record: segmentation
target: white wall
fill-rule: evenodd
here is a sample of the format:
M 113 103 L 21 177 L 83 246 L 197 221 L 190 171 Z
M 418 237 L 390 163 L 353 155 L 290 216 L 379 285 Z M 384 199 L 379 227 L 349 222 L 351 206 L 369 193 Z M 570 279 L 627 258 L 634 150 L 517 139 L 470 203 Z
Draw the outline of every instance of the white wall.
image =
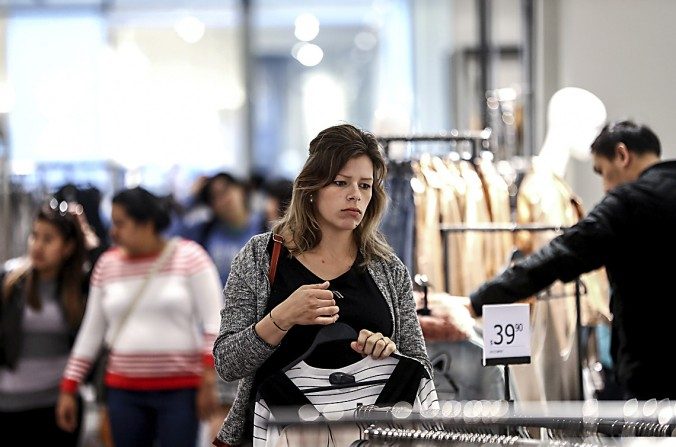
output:
M 676 57 L 676 30 L 673 25 L 676 14 L 676 0 L 566 0 L 559 2 L 560 25 L 559 30 L 559 77 L 560 87 L 575 86 L 587 89 L 599 96 L 606 105 L 609 119 L 631 118 L 649 125 L 660 137 L 665 158 L 676 158 L 676 128 L 674 124 L 676 99 Z M 602 196 L 600 180 L 591 173 L 591 162 L 574 162 L 568 169 L 573 172 L 572 181 L 574 189 L 581 196 L 588 210 Z

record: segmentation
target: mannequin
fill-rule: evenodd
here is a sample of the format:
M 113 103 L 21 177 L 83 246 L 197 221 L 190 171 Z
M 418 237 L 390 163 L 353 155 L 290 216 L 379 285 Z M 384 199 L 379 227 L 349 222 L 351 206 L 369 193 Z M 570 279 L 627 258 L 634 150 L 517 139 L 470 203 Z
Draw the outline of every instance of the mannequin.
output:
M 546 137 L 538 156 L 533 158 L 532 169 L 524 178 L 518 192 L 516 220 L 520 224 L 538 224 L 568 227 L 574 224 L 583 216 L 583 210 L 580 202 L 564 178 L 571 157 L 582 160 L 590 158 L 590 145 L 601 130 L 607 118 L 605 107 L 600 99 L 590 92 L 579 88 L 567 87 L 556 92 L 549 101 Z M 514 367 L 515 388 L 522 400 L 561 400 L 578 399 L 580 395 L 580 385 L 577 378 L 579 365 L 577 348 L 575 291 L 573 283 L 564 285 L 556 283 L 550 289 L 551 295 L 559 298 L 536 300 L 531 309 L 532 337 L 532 365 Z M 582 297 L 581 317 L 583 326 L 591 326 L 609 320 L 607 279 L 601 270 L 581 276 L 586 292 Z M 517 235 L 516 246 L 527 255 L 543 246 L 557 234 L 553 232 L 522 232 Z M 560 371 L 558 375 L 550 375 L 552 370 Z
M 605 124 L 607 116 L 606 109 L 602 101 L 592 93 L 584 89 L 573 87 L 566 87 L 557 91 L 551 98 L 548 105 L 548 113 L 547 130 L 544 143 L 539 153 L 538 159 L 551 169 L 553 173 L 562 178 L 565 176 L 567 166 L 571 156 L 583 161 L 590 158 L 590 146 Z
M 590 145 L 601 130 L 606 121 L 607 115 L 603 102 L 593 93 L 577 87 L 566 87 L 556 91 L 549 100 L 547 114 L 547 129 L 544 142 L 537 156 L 533 157 L 531 172 L 527 174 L 520 186 L 517 204 L 516 219 L 519 223 L 535 223 L 557 225 L 572 225 L 581 217 L 582 210 L 578 199 L 564 179 L 571 156 L 579 160 L 588 160 L 590 156 Z M 516 235 L 515 244 L 522 253 L 530 253 L 553 237 L 553 234 L 523 232 Z

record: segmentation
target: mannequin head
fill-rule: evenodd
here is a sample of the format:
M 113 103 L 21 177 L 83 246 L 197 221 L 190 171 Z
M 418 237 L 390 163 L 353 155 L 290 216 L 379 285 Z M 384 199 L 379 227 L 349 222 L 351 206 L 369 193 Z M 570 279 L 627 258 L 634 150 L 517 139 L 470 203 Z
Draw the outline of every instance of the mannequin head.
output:
M 589 158 L 589 147 L 599 133 L 605 123 L 607 116 L 605 107 L 602 101 L 592 93 L 584 89 L 573 87 L 566 87 L 557 91 L 551 98 L 548 105 L 548 111 L 547 132 L 544 143 L 539 155 L 559 175 L 564 176 L 570 156 L 583 160 Z

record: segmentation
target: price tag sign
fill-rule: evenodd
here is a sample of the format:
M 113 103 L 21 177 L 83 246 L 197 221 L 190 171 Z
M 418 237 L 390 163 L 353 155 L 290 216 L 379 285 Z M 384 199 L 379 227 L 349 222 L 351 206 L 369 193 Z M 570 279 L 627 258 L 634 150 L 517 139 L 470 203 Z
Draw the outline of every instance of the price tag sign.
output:
M 495 305 L 483 305 L 483 339 L 484 343 L 483 356 L 483 365 L 518 364 L 530 363 L 531 347 L 529 308 L 528 304 L 519 303 L 515 304 Z

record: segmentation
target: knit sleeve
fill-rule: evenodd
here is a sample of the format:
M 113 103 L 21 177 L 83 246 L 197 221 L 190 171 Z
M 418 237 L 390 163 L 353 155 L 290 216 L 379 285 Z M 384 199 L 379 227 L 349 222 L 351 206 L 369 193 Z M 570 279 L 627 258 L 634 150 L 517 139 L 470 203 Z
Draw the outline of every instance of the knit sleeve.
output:
M 406 267 L 396 256 L 390 268 L 395 284 L 395 298 L 397 302 L 399 329 L 399 339 L 397 347 L 399 352 L 417 360 L 424 366 L 430 377 L 432 377 L 432 367 L 427 353 L 421 328 L 417 316 L 415 301 L 412 291 L 412 284 L 410 276 Z
M 258 321 L 257 304 L 258 295 L 266 292 L 256 287 L 256 279 L 262 270 L 267 271 L 269 261 L 258 258 L 254 249 L 257 243 L 253 238 L 234 259 L 224 291 L 224 306 L 221 312 L 221 320 L 220 331 L 214 346 L 214 357 L 216 369 L 220 376 L 227 381 L 233 381 L 253 374 L 273 352 L 275 348 L 261 339 L 253 328 Z

